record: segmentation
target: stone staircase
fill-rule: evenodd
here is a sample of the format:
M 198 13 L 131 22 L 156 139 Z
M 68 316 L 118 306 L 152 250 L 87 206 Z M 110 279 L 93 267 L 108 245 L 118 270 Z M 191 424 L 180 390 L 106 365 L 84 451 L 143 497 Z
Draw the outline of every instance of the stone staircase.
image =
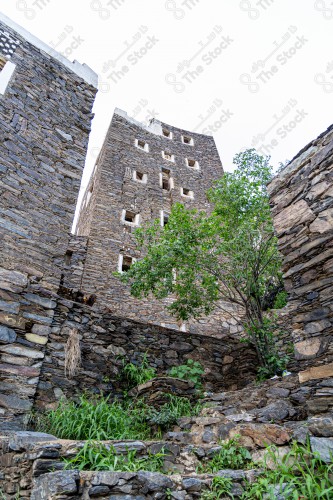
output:
M 253 383 L 238 391 L 205 394 L 204 407 L 199 416 L 179 419 L 176 426 L 159 441 L 103 441 L 104 446 L 113 446 L 119 455 L 135 449 L 138 458 L 164 452 L 164 473 L 148 472 L 104 472 L 63 470 L 64 464 L 63 459 L 71 457 L 85 444 L 81 441 L 60 440 L 55 437 L 37 433 L 8 431 L 0 440 L 0 489 L 6 499 L 25 498 L 44 500 L 75 498 L 94 498 L 120 500 L 163 499 L 174 499 L 185 500 L 200 499 L 210 488 L 214 477 L 230 478 L 233 482 L 232 493 L 236 498 L 240 496 L 246 481 L 253 482 L 260 472 L 260 468 L 249 470 L 224 469 L 212 474 L 197 474 L 198 466 L 205 463 L 221 449 L 220 442 L 240 435 L 239 442 L 248 449 L 254 462 L 261 461 L 267 445 L 273 444 L 278 447 L 280 454 L 288 453 L 292 439 L 304 444 L 308 436 L 313 450 L 319 452 L 324 460 L 329 461 L 333 446 L 333 379 L 312 380 L 301 384 L 297 375 L 290 376 L 270 380 L 258 385 Z

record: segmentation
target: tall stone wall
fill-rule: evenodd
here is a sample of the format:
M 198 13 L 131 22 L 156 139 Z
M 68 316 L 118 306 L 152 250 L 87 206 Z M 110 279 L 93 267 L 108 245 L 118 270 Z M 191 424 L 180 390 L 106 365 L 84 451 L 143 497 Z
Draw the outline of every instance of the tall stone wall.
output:
M 121 283 L 112 273 L 118 272 L 120 259 L 130 258 L 141 258 L 135 243 L 134 232 L 137 224 L 143 225 L 155 219 L 160 219 L 163 226 L 163 215 L 169 213 L 173 204 L 177 202 L 184 204 L 186 207 L 209 211 L 210 207 L 206 195 L 214 180 L 222 176 L 223 170 L 213 138 L 176 128 L 154 120 L 148 128 L 128 117 L 124 112 L 117 110 L 114 116 L 88 188 L 83 199 L 77 230 L 77 234 L 89 236 L 87 254 L 82 283 L 84 292 L 97 294 L 98 303 L 109 307 L 113 314 L 176 329 L 184 328 L 188 331 L 220 335 L 239 332 L 240 328 L 232 315 L 239 315 L 230 304 L 225 304 L 227 311 L 186 325 L 177 324 L 176 320 L 167 312 L 166 307 L 172 299 L 162 301 L 152 300 L 137 300 L 130 296 L 129 287 Z M 131 212 L 136 218 L 133 224 L 123 220 L 125 211 Z M 162 177 L 169 185 L 165 190 L 162 184 Z M 163 152 L 172 158 L 168 159 L 163 157 Z M 191 166 L 187 165 L 189 159 Z
M 205 370 L 203 380 L 207 389 L 234 389 L 241 388 L 256 377 L 257 357 L 255 349 L 231 335 L 222 341 L 208 336 L 176 331 L 155 325 L 149 325 L 122 318 L 116 317 L 106 310 L 100 310 L 95 306 L 91 307 L 59 297 L 55 313 L 52 328 L 46 348 L 35 403 L 37 409 L 54 408 L 55 404 L 64 396 L 71 399 L 85 392 L 116 394 L 122 383 L 119 377 L 124 363 L 140 364 L 145 355 L 149 365 L 155 368 L 158 375 L 166 375 L 170 367 L 186 363 L 187 359 L 194 359 L 204 366 Z M 66 344 L 73 329 L 79 333 L 82 358 L 82 364 L 74 377 L 70 378 L 65 375 L 65 358 Z
M 18 425 L 22 425 L 22 416 L 31 408 L 47 340 L 50 331 L 56 303 L 54 299 L 60 283 L 82 173 L 84 165 L 92 116 L 91 110 L 96 92 L 96 76 L 89 68 L 70 62 L 8 20 L 4 22 L 0 19 L 1 42 L 0 50 L 14 67 L 14 71 L 4 93 L 0 94 L 0 129 L 1 133 L 0 154 L 0 425 L 10 426 L 14 415 Z M 5 53 L 8 47 L 12 48 L 11 53 Z
M 289 302 L 287 310 L 289 318 L 286 322 L 291 332 L 294 345 L 297 364 L 302 370 L 300 377 L 302 381 L 307 379 L 333 376 L 333 346 L 332 342 L 333 324 L 333 144 L 333 125 L 316 139 L 306 146 L 272 182 L 269 186 L 275 230 L 279 241 L 279 248 L 283 256 L 283 266 L 285 285 L 289 295 Z

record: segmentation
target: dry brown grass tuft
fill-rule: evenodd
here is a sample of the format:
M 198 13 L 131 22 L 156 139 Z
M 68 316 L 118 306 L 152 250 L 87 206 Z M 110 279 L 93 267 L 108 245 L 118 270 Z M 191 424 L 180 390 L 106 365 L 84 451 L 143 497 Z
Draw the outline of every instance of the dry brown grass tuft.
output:
M 65 376 L 70 379 L 74 377 L 78 372 L 81 365 L 81 352 L 79 336 L 77 329 L 70 329 L 69 336 L 65 348 Z

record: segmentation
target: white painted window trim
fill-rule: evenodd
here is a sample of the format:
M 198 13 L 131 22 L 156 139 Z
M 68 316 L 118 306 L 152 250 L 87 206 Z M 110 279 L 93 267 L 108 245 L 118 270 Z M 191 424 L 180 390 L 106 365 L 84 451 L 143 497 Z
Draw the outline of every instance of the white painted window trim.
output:
M 3 68 L 0 72 L 0 93 L 2 96 L 5 92 L 16 67 L 16 65 L 10 61 L 7 61 Z
M 189 160 L 193 160 L 191 158 L 189 159 L 190 158 L 185 158 L 185 162 L 187 167 L 194 170 L 198 170 L 200 169 L 198 161 L 195 160 L 195 164 L 194 166 L 190 166 L 189 164 Z
M 147 174 L 143 174 L 143 178 L 142 179 L 138 179 L 137 176 L 137 171 L 135 170 L 133 170 L 133 180 L 137 182 L 139 182 L 143 184 L 147 184 Z
M 190 146 L 194 146 L 194 141 L 192 137 L 188 136 L 181 135 L 181 140 L 183 144 Z M 189 143 L 185 142 L 184 141 L 184 137 L 188 137 L 190 140 L 190 142 Z
M 141 218 L 140 219 L 140 214 L 136 214 L 135 217 L 134 222 L 130 222 L 125 220 L 126 211 L 132 211 L 130 210 L 123 209 L 122 211 L 121 222 L 126 225 L 134 227 L 136 227 L 140 226 Z
M 119 254 L 118 263 L 118 272 L 122 274 L 125 272 L 123 270 L 122 272 L 122 268 L 123 262 L 124 254 Z M 137 260 L 136 258 L 126 255 L 124 255 L 132 258 L 132 264 Z
M 173 162 L 173 163 L 175 162 L 175 158 L 174 154 L 169 154 L 168 152 L 162 151 L 162 158 L 166 160 L 167 161 Z M 166 154 L 170 156 L 172 157 L 170 158 L 166 158 Z
M 162 130 L 162 136 L 167 139 L 172 140 L 173 140 L 173 134 L 170 130 L 169 132 L 169 136 L 164 135 L 163 131 L 163 128 Z M 168 130 L 169 129 L 164 129 L 164 130 Z
M 174 188 L 174 179 L 171 177 L 169 177 L 169 191 L 173 190 Z M 161 188 L 163 188 L 163 175 L 162 171 L 159 175 L 159 180 L 160 178 L 159 183 Z
M 138 149 L 142 151 L 149 152 L 149 147 L 148 143 L 143 140 L 139 139 L 135 139 L 135 145 Z M 145 143 L 144 146 L 145 147 L 141 147 L 139 144 L 139 141 Z
M 189 190 L 189 194 L 185 194 L 184 192 L 184 188 L 182 187 L 180 188 L 181 196 L 186 198 L 189 199 L 194 199 L 194 195 L 193 191 Z
M 166 211 L 162 210 L 160 210 L 160 221 L 161 227 L 164 227 L 165 226 L 164 221 L 164 217 L 165 215 L 169 217 L 170 215 L 170 213 Z

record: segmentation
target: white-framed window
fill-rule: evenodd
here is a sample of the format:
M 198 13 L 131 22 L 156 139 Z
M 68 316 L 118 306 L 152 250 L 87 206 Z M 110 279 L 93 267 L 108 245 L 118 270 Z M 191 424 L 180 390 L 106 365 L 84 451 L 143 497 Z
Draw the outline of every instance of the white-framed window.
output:
M 10 61 L 5 57 L 0 55 L 0 94 L 4 94 L 8 85 L 9 82 L 15 70 L 16 66 L 15 64 Z
M 173 139 L 173 135 L 171 131 L 165 128 L 163 128 L 162 131 L 162 135 L 167 138 L 171 140 Z
M 135 139 L 135 145 L 137 148 L 143 150 L 141 151 L 149 152 L 149 147 L 148 143 L 143 140 Z
M 163 210 L 161 210 L 160 213 L 160 218 L 161 226 L 163 227 L 167 225 L 169 218 L 170 214 L 167 212 Z
M 183 144 L 188 144 L 186 145 L 194 146 L 194 141 L 192 137 L 183 135 L 182 134 L 181 139 Z
M 133 172 L 133 180 L 141 183 L 146 184 L 147 182 L 147 174 L 145 174 L 139 171 L 135 170 Z
M 175 162 L 175 156 L 169 152 L 165 151 L 162 151 L 162 158 L 169 161 L 174 162 Z
M 199 165 L 198 161 L 197 161 L 193 159 L 186 158 L 185 160 L 187 168 L 188 167 L 197 170 L 199 170 Z
M 118 265 L 118 272 L 123 273 L 128 271 L 133 263 L 137 260 L 136 259 L 130 256 L 123 254 L 119 254 Z
M 171 176 L 171 172 L 169 169 L 163 168 L 161 169 L 160 178 L 160 187 L 165 191 L 170 191 L 174 188 L 174 184 L 173 179 Z
M 123 208 L 122 213 L 121 221 L 125 224 L 132 226 L 139 226 L 140 224 L 140 214 L 139 214 L 132 210 L 128 210 L 124 209 Z
M 193 191 L 192 191 L 187 188 L 185 188 L 181 187 L 181 196 L 188 198 L 194 199 L 194 195 Z

